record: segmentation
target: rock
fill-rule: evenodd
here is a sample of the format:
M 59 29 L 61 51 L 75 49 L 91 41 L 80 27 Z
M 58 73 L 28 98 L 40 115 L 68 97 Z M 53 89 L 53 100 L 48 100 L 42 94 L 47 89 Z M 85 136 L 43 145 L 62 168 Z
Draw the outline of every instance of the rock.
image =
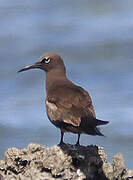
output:
M 67 180 L 71 179 L 72 180 L 86 180 L 84 179 L 93 180 L 127 180 L 133 178 L 133 170 L 127 170 L 125 166 L 123 158 L 121 154 L 114 156 L 112 164 L 107 162 L 107 156 L 104 152 L 104 148 L 91 145 L 86 147 L 84 146 L 78 146 L 65 144 L 61 146 L 46 147 L 36 144 L 29 144 L 28 147 L 21 149 L 16 148 L 12 148 L 8 149 L 5 153 L 5 159 L 0 161 L 0 180 L 56 180 L 54 179 L 63 180 L 61 179 Z

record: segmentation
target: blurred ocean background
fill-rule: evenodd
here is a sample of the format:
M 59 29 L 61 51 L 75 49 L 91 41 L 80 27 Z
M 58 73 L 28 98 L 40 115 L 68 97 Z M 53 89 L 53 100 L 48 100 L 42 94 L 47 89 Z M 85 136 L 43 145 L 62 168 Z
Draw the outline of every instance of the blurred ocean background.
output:
M 123 153 L 127 168 L 133 168 L 133 0 L 114 0 L 110 1 L 106 0 L 75 0 L 71 1 L 59 0 L 46 1 L 38 0 L 25 0 L 21 1 L 15 0 L 0 0 L 0 159 L 4 157 L 4 152 L 7 148 L 15 146 L 21 148 L 25 147 L 30 143 L 37 143 L 48 146 L 51 146 L 58 143 L 60 139 L 60 131 L 50 123 L 46 115 L 44 103 L 45 93 L 45 73 L 39 70 L 31 70 L 17 75 L 17 71 L 24 66 L 36 62 L 40 56 L 47 52 L 54 51 L 60 54 L 63 58 L 67 67 L 67 72 L 68 76 L 72 81 L 85 88 L 91 95 L 96 110 L 97 118 L 110 121 L 110 124 L 102 128 L 102 132 L 107 136 L 105 137 L 82 135 L 81 140 L 82 145 L 94 144 L 103 146 L 107 154 L 110 161 L 113 155 L 119 152 Z M 75 144 L 77 136 L 72 134 L 65 134 L 65 142 Z

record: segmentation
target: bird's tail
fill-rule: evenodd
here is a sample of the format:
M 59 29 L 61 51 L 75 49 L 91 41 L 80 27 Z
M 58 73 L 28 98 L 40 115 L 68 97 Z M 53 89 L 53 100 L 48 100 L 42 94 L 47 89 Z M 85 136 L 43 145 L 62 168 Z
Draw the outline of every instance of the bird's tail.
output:
M 105 121 L 97 119 L 95 119 L 96 126 L 108 124 L 109 122 L 110 121 Z
M 94 118 L 96 119 L 89 119 L 88 121 L 88 117 L 86 118 L 84 118 L 82 119 L 80 127 L 83 132 L 87 134 L 94 135 L 105 136 L 100 132 L 100 128 L 96 126 L 104 125 L 109 123 L 109 121 L 104 121 Z
M 94 130 L 94 135 L 104 136 L 105 135 L 100 132 L 100 128 L 95 127 Z
M 97 119 L 95 119 L 96 126 L 108 124 L 109 122 L 110 121 L 105 121 Z M 99 127 L 95 127 L 94 130 L 96 134 L 96 135 L 103 136 L 105 136 L 100 132 L 100 128 Z

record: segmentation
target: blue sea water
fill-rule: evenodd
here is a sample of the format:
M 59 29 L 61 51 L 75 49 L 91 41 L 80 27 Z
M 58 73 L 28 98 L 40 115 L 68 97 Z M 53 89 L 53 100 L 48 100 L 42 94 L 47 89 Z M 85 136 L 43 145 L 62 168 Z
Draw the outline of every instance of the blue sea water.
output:
M 107 1 L 103 0 L 97 1 L 83 0 L 85 1 L 77 0 L 69 1 L 61 0 L 46 1 L 37 0 L 28 1 L 6 0 L 1 0 L 0 3 L 0 91 L 0 158 L 3 158 L 4 152 L 7 148 L 15 146 L 21 148 L 32 142 L 50 146 L 58 143 L 60 138 L 60 132 L 49 121 L 46 115 L 44 103 L 45 95 L 45 74 L 38 70 L 30 71 L 17 75 L 17 71 L 24 66 L 36 62 L 42 54 L 50 51 L 59 53 L 63 58 L 67 68 L 68 77 L 77 84 L 85 88 L 91 95 L 96 112 L 97 118 L 110 121 L 110 124 L 101 128 L 106 137 L 94 137 L 86 135 L 82 135 L 81 140 L 81 144 L 85 145 L 92 144 L 96 144 L 104 147 L 110 161 L 115 154 L 119 152 L 123 153 L 127 168 L 133 168 L 133 76 L 133 1 L 129 0 Z M 65 134 L 65 142 L 72 143 L 76 142 L 76 135 L 70 134 Z

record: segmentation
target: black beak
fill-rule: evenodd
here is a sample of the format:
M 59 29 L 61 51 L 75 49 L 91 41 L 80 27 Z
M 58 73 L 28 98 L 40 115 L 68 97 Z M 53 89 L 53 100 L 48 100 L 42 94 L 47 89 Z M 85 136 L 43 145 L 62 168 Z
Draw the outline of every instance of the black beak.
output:
M 39 62 L 35 63 L 36 64 L 26 66 L 18 71 L 18 73 L 24 71 L 31 69 L 40 68 L 41 70 L 41 64 L 42 63 Z

